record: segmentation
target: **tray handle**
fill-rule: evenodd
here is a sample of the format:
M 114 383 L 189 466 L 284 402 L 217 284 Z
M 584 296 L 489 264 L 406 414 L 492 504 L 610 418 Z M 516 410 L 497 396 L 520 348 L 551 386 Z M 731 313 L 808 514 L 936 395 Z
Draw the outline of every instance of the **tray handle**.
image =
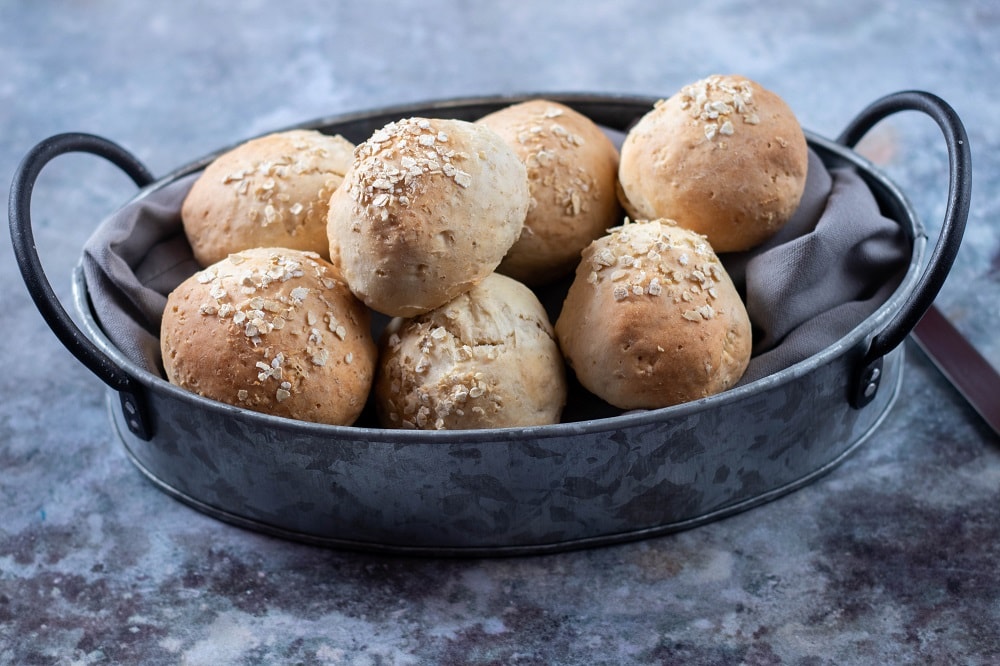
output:
M 137 436 L 148 441 L 151 435 L 138 382 L 117 365 L 81 331 L 60 303 L 45 274 L 38 255 L 31 226 L 30 208 L 33 189 L 43 167 L 57 156 L 75 152 L 90 153 L 104 158 L 120 168 L 141 188 L 153 181 L 153 176 L 141 162 L 121 146 L 97 136 L 81 133 L 63 133 L 43 140 L 27 153 L 16 170 L 10 191 L 8 211 L 11 237 L 15 255 L 24 281 L 37 308 L 50 328 L 67 349 L 100 379 L 118 392 L 129 429 Z
M 949 157 L 947 205 L 939 236 L 931 255 L 911 294 L 884 329 L 873 337 L 854 380 L 850 401 L 853 407 L 860 408 L 871 402 L 877 392 L 882 373 L 882 358 L 902 343 L 931 306 L 952 267 L 962 240 L 970 207 L 971 189 L 971 154 L 966 130 L 956 112 L 940 97 L 924 91 L 903 91 L 880 98 L 867 107 L 845 128 L 837 139 L 838 143 L 853 148 L 868 131 L 887 116 L 902 111 L 921 111 L 935 121 L 943 133 Z

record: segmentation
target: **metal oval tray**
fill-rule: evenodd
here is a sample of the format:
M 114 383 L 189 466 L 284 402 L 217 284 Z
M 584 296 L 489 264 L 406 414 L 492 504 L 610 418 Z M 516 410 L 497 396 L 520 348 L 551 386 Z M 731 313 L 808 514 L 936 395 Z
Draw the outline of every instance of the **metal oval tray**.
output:
M 833 468 L 869 437 L 894 403 L 904 368 L 902 342 L 914 313 L 951 267 L 940 247 L 958 244 L 964 219 L 951 211 L 929 268 L 922 268 L 926 237 L 905 197 L 889 179 L 845 145 L 807 133 L 808 142 L 828 166 L 854 167 L 870 186 L 885 215 L 898 222 L 913 244 L 909 267 L 899 287 L 879 309 L 837 343 L 798 364 L 754 382 L 708 398 L 665 409 L 581 419 L 550 426 L 470 431 L 430 432 L 319 425 L 268 416 L 208 400 L 179 389 L 129 360 L 105 335 L 94 316 L 83 271 L 78 267 L 73 276 L 73 299 L 86 340 L 76 341 L 101 358 L 102 366 L 86 361 L 109 384 L 108 407 L 112 421 L 133 463 L 161 490 L 211 516 L 247 528 L 312 544 L 398 553 L 475 556 L 538 553 L 625 541 L 689 528 L 759 505 L 805 485 Z M 522 99 L 544 97 L 568 104 L 606 127 L 624 130 L 650 108 L 655 98 L 548 94 L 451 100 L 335 117 L 297 125 L 340 134 L 358 143 L 387 122 L 412 114 L 472 119 Z M 136 199 L 200 169 L 225 148 L 147 185 Z M 923 107 L 898 95 L 890 105 L 864 114 L 859 135 L 880 118 L 899 110 Z M 963 196 L 953 179 L 950 198 Z M 106 367 L 123 381 L 106 379 Z M 944 103 L 933 99 L 932 116 Z M 68 333 L 50 322 L 61 338 Z

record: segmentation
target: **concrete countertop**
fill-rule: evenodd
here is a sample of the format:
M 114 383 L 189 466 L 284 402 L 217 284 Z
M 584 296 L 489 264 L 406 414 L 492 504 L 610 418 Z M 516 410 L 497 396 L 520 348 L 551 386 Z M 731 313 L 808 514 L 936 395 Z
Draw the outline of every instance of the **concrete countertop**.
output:
M 417 559 L 344 552 L 281 541 L 215 521 L 162 494 L 132 467 L 110 425 L 102 385 L 57 342 L 28 298 L 5 230 L 0 249 L 0 319 L 9 343 L 0 375 L 0 664 L 619 664 L 623 663 L 746 664 L 1000 663 L 1000 442 L 910 342 L 900 400 L 865 444 L 833 473 L 778 501 L 697 529 L 623 545 L 544 556 L 498 559 Z M 36 142 L 61 131 L 89 131 L 123 144 L 158 175 L 243 138 L 311 119 L 399 103 L 481 94 L 554 91 L 667 96 L 684 84 L 716 72 L 740 72 L 781 94 L 808 130 L 833 138 L 866 104 L 892 91 L 923 88 L 951 103 L 968 128 L 973 157 L 973 202 L 963 249 L 936 304 L 1000 368 L 1000 134 L 995 98 L 1000 78 L 1000 8 L 992 0 L 899 2 L 564 2 L 538 3 L 244 2 L 213 9 L 192 0 L 156 4 L 93 1 L 0 4 L 0 180 L 8 187 L 19 160 Z M 127 178 L 95 158 L 73 155 L 50 164 L 39 179 L 32 210 L 38 248 L 59 295 L 68 303 L 70 273 L 93 227 L 133 193 Z M 901 186 L 934 239 L 945 208 L 947 152 L 936 126 L 918 114 L 902 114 L 878 126 L 859 148 Z

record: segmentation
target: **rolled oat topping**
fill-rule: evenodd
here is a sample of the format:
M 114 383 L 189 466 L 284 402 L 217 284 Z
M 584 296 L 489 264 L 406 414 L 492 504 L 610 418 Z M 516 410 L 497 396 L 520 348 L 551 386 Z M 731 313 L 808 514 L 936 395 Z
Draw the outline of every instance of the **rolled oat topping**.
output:
M 452 147 L 448 132 L 436 130 L 430 120 L 422 118 L 410 118 L 387 124 L 355 149 L 355 178 L 349 188 L 353 199 L 362 206 L 380 209 L 380 217 L 385 221 L 389 216 L 389 208 L 395 205 L 405 206 L 409 204 L 421 181 L 426 175 L 441 175 L 454 181 L 459 187 L 466 188 L 472 184 L 472 176 L 459 166 L 471 156 Z
M 717 135 L 730 136 L 737 131 L 732 119 L 739 117 L 746 124 L 755 125 L 761 122 L 756 110 L 751 82 L 747 80 L 735 81 L 727 77 L 715 75 L 684 87 L 679 93 L 681 101 L 681 108 L 688 111 L 694 119 L 702 121 L 706 138 L 712 141 Z

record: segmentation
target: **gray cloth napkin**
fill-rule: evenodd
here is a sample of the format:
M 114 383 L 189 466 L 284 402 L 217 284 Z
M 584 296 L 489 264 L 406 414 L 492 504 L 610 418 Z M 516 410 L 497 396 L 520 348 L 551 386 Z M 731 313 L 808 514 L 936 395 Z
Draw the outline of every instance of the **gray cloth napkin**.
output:
M 890 297 L 906 272 L 912 245 L 900 225 L 882 215 L 870 189 L 853 169 L 826 169 L 819 157 L 810 150 L 807 181 L 802 200 L 793 218 L 768 242 L 748 252 L 727 254 L 720 257 L 744 298 L 753 329 L 753 358 L 740 383 L 744 384 L 779 371 L 805 359 L 837 342 L 874 312 Z
M 818 352 L 837 341 L 883 304 L 901 280 L 909 261 L 909 242 L 899 224 L 882 216 L 870 190 L 854 171 L 847 169 L 828 170 L 811 150 L 805 195 L 794 218 L 768 243 L 747 253 L 730 254 L 720 257 L 745 300 L 754 330 L 754 356 L 741 383 L 750 382 L 783 369 Z M 131 360 L 162 376 L 158 335 L 167 293 L 198 269 L 182 230 L 180 207 L 197 174 L 192 174 L 139 197 L 102 223 L 84 246 L 83 267 L 94 312 L 106 334 Z
M 184 198 L 199 174 L 192 174 L 136 199 L 104 221 L 84 245 L 82 265 L 94 313 L 105 334 L 130 360 L 162 376 L 159 340 L 160 325 L 169 292 L 199 269 L 183 231 L 180 212 Z

